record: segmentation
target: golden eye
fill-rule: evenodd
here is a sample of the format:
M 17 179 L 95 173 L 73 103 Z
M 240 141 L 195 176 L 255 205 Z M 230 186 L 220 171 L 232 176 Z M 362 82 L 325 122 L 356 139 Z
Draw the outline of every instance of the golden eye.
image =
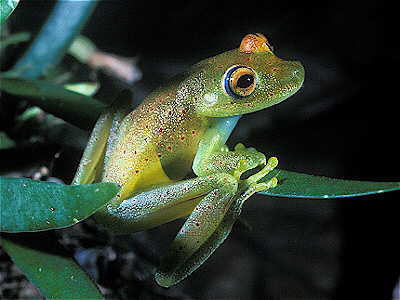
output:
M 252 94 L 255 89 L 256 85 L 256 76 L 253 70 L 245 66 L 235 66 L 227 71 L 225 76 L 224 85 L 226 92 L 232 97 L 237 98 L 241 98 L 246 97 Z

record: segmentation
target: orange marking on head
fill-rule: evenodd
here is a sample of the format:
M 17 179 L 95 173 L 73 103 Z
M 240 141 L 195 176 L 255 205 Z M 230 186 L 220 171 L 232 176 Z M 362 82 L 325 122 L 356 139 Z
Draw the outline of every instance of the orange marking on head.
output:
M 273 53 L 273 48 L 269 43 L 265 36 L 264 35 L 260 33 L 255 33 L 257 34 L 249 34 L 244 37 L 241 43 L 239 50 L 240 52 L 251 53 L 264 52 L 268 52 Z

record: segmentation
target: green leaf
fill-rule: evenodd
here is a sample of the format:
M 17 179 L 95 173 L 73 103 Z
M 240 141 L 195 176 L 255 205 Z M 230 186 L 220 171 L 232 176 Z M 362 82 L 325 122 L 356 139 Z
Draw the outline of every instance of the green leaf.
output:
M 16 232 L 39 231 L 65 227 L 73 225 L 91 215 L 118 193 L 119 186 L 114 183 L 99 183 L 88 185 L 75 185 L 73 186 L 50 182 L 45 182 L 22 178 L 16 178 L 0 177 L 0 231 L 5 232 Z
M 93 96 L 99 90 L 100 86 L 100 84 L 98 83 L 86 82 L 83 82 L 79 83 L 75 83 L 65 84 L 64 87 L 68 90 L 87 96 Z
M 0 39 L 0 51 L 4 50 L 7 47 L 11 45 L 19 43 L 28 41 L 29 40 L 31 35 L 30 34 L 29 32 L 19 32 L 6 37 Z
M 36 233 L 0 234 L 0 244 L 18 267 L 32 283 L 36 286 L 46 299 L 103 299 L 102 295 L 97 286 L 88 276 L 66 250 L 65 248 L 60 245 L 52 234 L 47 233 Z
M 68 52 L 82 63 L 87 63 L 87 62 L 91 55 L 97 51 L 97 48 L 95 44 L 89 39 L 81 35 L 79 37 L 78 35 L 70 45 L 68 49 Z
M 360 196 L 392 191 L 396 190 L 400 190 L 400 182 L 382 182 L 362 181 L 338 179 L 320 176 L 317 176 L 276 169 L 268 175 L 268 179 L 278 174 L 278 187 L 264 191 L 258 193 L 271 196 L 298 198 L 326 199 L 333 198 L 338 198 Z M 265 177 L 262 181 L 266 181 Z
M 19 0 L 0 0 L 0 27 L 3 23 L 15 9 L 19 2 Z
M 93 98 L 68 90 L 61 86 L 41 80 L 32 80 L 14 77 L 2 76 L 0 79 L 0 90 L 17 96 L 24 97 L 33 105 L 39 106 L 44 110 L 56 116 L 61 118 L 70 123 L 85 130 L 92 129 L 98 118 L 107 106 Z
M 8 137 L 6 133 L 2 131 L 0 131 L 0 150 L 3 149 L 7 149 L 12 148 L 16 146 L 16 143 Z

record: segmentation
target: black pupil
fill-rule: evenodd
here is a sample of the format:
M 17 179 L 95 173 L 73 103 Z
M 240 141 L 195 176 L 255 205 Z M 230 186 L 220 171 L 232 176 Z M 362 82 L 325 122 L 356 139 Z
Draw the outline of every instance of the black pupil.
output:
M 242 88 L 246 88 L 250 87 L 254 80 L 253 76 L 249 74 L 245 74 L 245 75 L 240 76 L 236 83 L 237 87 Z

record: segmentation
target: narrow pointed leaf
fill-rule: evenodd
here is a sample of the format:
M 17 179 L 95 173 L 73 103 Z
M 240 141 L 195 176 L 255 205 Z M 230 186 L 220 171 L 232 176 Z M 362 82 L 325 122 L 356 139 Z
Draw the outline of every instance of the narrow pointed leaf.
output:
M 107 106 L 93 98 L 68 90 L 61 86 L 42 80 L 33 80 L 21 78 L 5 76 L 3 75 L 0 79 L 0 90 L 10 94 L 26 98 L 32 104 L 40 107 L 44 110 L 76 126 L 86 130 L 92 128 L 103 111 Z
M 282 170 L 275 170 L 268 175 L 268 179 L 278 174 L 278 186 L 270 190 L 259 192 L 262 194 L 272 196 L 299 198 L 312 198 L 317 199 L 338 198 L 360 196 L 392 191 L 396 190 L 400 190 L 400 182 L 378 182 L 366 181 L 346 180 L 305 174 Z
M 6 37 L 1 38 L 0 41 L 0 51 L 1 51 L 8 47 L 8 46 L 24 42 L 26 42 L 30 39 L 31 35 L 29 32 L 19 32 Z
M 8 136 L 5 132 L 1 131 L 0 132 L 0 150 L 2 149 L 6 149 L 11 148 L 16 146 L 16 143 L 11 139 Z
M 45 182 L 22 178 L 16 178 L 0 177 L 0 232 L 19 232 L 38 231 L 68 227 L 90 216 L 113 197 L 117 194 L 119 188 L 117 184 L 111 183 L 99 183 L 88 185 L 76 185 L 72 186 L 49 182 Z
M 70 91 L 72 91 L 90 97 L 97 93 L 100 87 L 100 84 L 96 82 L 81 82 L 79 83 L 65 84 L 64 87 L 65 88 Z
M 18 267 L 32 283 L 36 286 L 46 299 L 103 299 L 102 295 L 97 286 L 88 276 L 66 250 L 65 248 L 60 245 L 52 234 L 47 233 L 36 233 L 0 234 L 0 244 Z
M 19 2 L 19 0 L 0 0 L 0 27 L 3 23 L 15 9 Z

